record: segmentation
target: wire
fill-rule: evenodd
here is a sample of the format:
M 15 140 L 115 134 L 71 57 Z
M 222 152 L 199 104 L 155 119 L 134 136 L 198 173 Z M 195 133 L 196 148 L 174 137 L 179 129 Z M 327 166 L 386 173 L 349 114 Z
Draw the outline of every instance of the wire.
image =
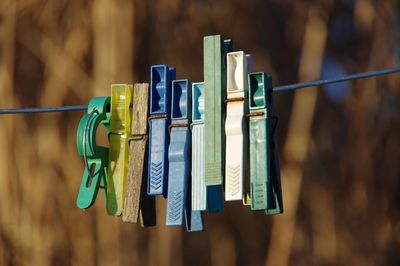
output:
M 310 87 L 320 86 L 323 85 L 336 83 L 359 79 L 374 77 L 396 73 L 400 72 L 400 67 L 393 67 L 379 70 L 366 72 L 352 75 L 345 76 L 329 80 L 318 80 L 287 85 L 273 87 L 273 92 L 290 91 Z M 87 110 L 88 106 L 86 105 L 73 105 L 69 106 L 52 107 L 36 108 L 24 108 L 4 109 L 0 109 L 0 115 L 13 114 L 25 114 L 40 113 L 57 112 L 76 111 L 80 111 Z
M 69 106 L 52 107 L 38 108 L 25 108 L 5 109 L 0 109 L 0 115 L 9 114 L 23 114 L 38 113 L 59 112 L 74 111 L 78 111 L 87 110 L 88 106 L 86 105 L 73 105 Z
M 400 72 L 400 67 L 392 67 L 394 68 L 389 68 L 373 71 L 366 72 L 352 75 L 345 76 L 330 80 L 319 80 L 306 82 L 280 86 L 274 87 L 273 90 L 274 92 L 285 91 L 290 91 L 303 88 L 310 87 L 319 86 L 323 85 L 336 83 L 359 79 L 374 77 L 390 74 Z

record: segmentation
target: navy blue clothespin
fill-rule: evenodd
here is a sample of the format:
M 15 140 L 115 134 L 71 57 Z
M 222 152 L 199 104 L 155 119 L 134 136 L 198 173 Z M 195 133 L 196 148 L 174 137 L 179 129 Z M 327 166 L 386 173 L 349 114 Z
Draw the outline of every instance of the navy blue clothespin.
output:
M 191 119 L 191 83 L 187 80 L 176 80 L 172 82 L 172 101 L 170 133 L 170 144 L 168 154 L 169 163 L 167 209 L 166 226 L 179 226 L 183 224 L 184 212 L 188 231 L 202 231 L 203 227 L 200 211 L 191 211 L 190 177 L 191 175 L 190 167 L 191 143 L 191 133 L 189 127 Z
M 175 79 L 176 73 L 175 68 L 169 67 L 166 65 L 155 65 L 151 67 L 150 103 L 149 131 L 148 176 L 148 195 L 162 195 L 166 196 L 167 190 L 168 158 L 168 128 L 170 121 L 171 95 L 171 82 Z

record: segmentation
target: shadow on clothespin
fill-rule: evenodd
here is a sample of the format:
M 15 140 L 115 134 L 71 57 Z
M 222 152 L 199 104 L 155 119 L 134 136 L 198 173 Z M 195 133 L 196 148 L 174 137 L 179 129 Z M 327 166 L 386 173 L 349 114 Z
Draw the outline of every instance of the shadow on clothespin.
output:
M 79 191 L 76 202 L 78 208 L 83 209 L 89 208 L 94 202 L 97 196 L 98 190 L 101 185 L 104 189 L 106 194 L 106 187 L 108 176 L 108 153 L 109 149 L 106 147 L 98 146 L 96 143 L 96 139 L 97 129 L 100 124 L 104 125 L 109 133 L 110 111 L 110 97 L 96 97 L 90 101 L 87 112 L 80 121 L 77 132 L 77 147 L 79 155 L 84 157 L 85 167 Z
M 176 72 L 175 68 L 168 67 L 167 65 L 153 65 L 151 69 L 150 98 L 149 136 L 149 146 L 148 179 L 148 195 L 162 195 L 167 196 L 168 161 L 168 127 L 170 123 L 171 95 L 171 84 L 174 79 L 175 81 Z
M 226 97 L 226 54 L 232 50 L 232 40 L 223 40 L 222 35 L 204 36 L 204 72 L 205 94 L 205 117 L 204 121 L 205 127 L 205 181 L 207 188 L 207 205 L 209 212 L 219 212 L 223 211 L 223 196 L 222 191 L 224 172 L 224 151 L 225 153 L 224 145 L 225 141 L 224 126 L 225 108 L 224 101 Z
M 126 187 L 127 170 L 129 153 L 128 146 L 128 139 L 131 134 L 131 115 L 132 85 L 124 84 L 113 84 L 111 88 L 111 105 L 110 128 L 109 139 L 110 143 L 109 158 L 109 171 L 107 187 L 107 211 L 109 215 L 121 215 L 124 207 L 124 202 Z
M 251 210 L 265 210 L 265 214 L 275 214 L 283 212 L 281 185 L 278 153 L 274 135 L 277 119 L 274 113 L 272 94 L 272 80 L 271 76 L 262 72 L 249 74 L 248 79 L 250 92 L 249 95 L 249 105 L 250 111 L 249 115 L 250 147 L 250 171 L 251 193 Z
M 189 128 L 191 117 L 191 83 L 187 80 L 176 80 L 172 82 L 172 100 L 170 134 L 170 143 L 168 153 L 169 163 L 167 209 L 166 226 L 180 226 L 183 222 L 183 217 L 185 217 L 188 231 L 202 231 L 203 227 L 201 211 L 192 211 L 191 205 L 190 182 L 191 133 Z
M 128 139 L 130 148 L 129 155 L 129 160 L 125 199 L 124 209 L 122 219 L 125 222 L 137 223 L 139 217 L 140 215 L 141 226 L 154 226 L 156 222 L 155 197 L 147 195 L 147 129 L 149 88 L 149 84 L 145 83 L 140 84 L 135 84 L 133 89 L 132 110 L 131 137 Z

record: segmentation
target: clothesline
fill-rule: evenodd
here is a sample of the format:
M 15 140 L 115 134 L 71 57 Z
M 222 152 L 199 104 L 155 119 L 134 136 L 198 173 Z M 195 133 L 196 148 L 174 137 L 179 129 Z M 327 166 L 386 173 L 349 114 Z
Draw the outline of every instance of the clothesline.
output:
M 330 84 L 337 83 L 359 79 L 369 78 L 381 76 L 400 72 L 400 67 L 392 67 L 378 70 L 370 71 L 356 74 L 344 76 L 332 79 L 326 79 L 292 84 L 274 87 L 272 91 L 276 92 L 291 91 L 304 88 L 311 87 L 320 86 Z M 0 109 L 0 115 L 13 114 L 27 114 L 38 113 L 59 112 L 76 111 L 80 111 L 87 110 L 88 105 L 68 105 L 70 106 L 47 107 L 21 108 L 4 109 Z

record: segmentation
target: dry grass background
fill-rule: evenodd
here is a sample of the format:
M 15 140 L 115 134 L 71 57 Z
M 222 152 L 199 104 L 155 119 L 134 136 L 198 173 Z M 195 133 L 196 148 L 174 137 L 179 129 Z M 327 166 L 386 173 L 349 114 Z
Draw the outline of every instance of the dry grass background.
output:
M 286 265 L 400 265 L 400 259 L 400 118 L 400 76 L 394 75 L 377 79 L 360 80 L 352 83 L 352 90 L 340 101 L 333 101 L 325 90 L 312 88 L 292 93 L 275 94 L 277 112 L 280 117 L 278 130 L 280 145 L 285 214 L 272 217 L 250 211 L 237 202 L 227 203 L 224 214 L 206 215 L 206 232 L 188 235 L 183 228 L 165 228 L 165 200 L 157 200 L 158 227 L 145 229 L 106 215 L 103 196 L 99 195 L 95 206 L 84 212 L 74 206 L 84 164 L 76 152 L 75 133 L 81 113 L 39 114 L 0 117 L 0 265 Z M 336 57 L 347 72 L 352 73 L 400 64 L 400 57 L 394 53 L 400 42 L 399 2 L 387 0 L 322 1 L 290 0 L 213 1 L 155 0 L 148 1 L 0 0 L 0 107 L 54 106 L 72 104 L 86 104 L 92 96 L 109 95 L 111 83 L 147 82 L 150 64 L 166 63 L 177 67 L 177 77 L 202 81 L 202 39 L 204 35 L 218 33 L 233 39 L 236 48 L 252 53 L 254 60 L 254 69 L 272 72 L 276 84 L 318 79 L 326 54 Z

